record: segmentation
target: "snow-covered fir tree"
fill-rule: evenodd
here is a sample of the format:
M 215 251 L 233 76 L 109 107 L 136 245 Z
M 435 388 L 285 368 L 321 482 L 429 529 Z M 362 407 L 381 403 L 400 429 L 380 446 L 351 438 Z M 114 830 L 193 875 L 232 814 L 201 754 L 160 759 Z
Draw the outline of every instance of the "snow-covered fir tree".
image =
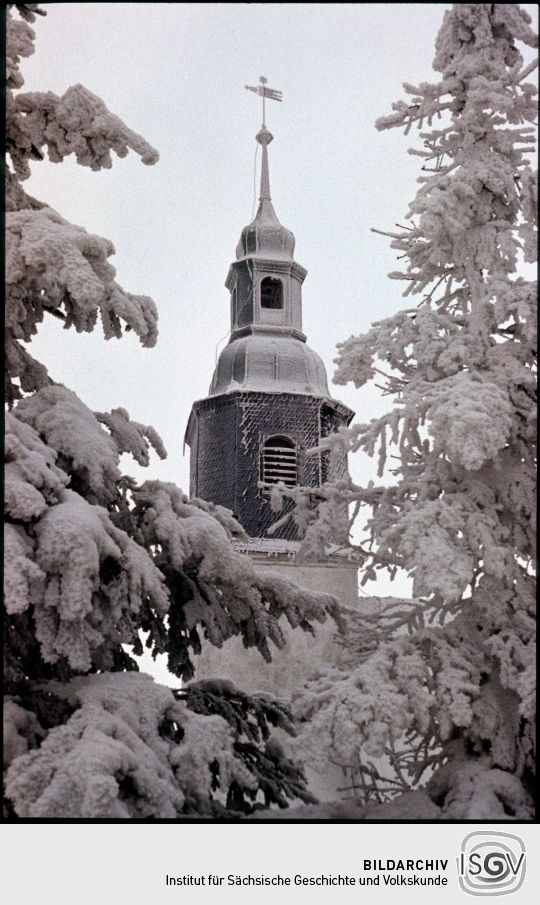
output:
M 140 465 L 148 465 L 151 448 L 162 458 L 166 453 L 155 430 L 131 420 L 125 409 L 94 413 L 31 355 L 31 340 L 44 316 L 55 316 L 78 331 L 92 331 L 100 319 L 106 340 L 133 329 L 144 347 L 156 343 L 158 314 L 151 298 L 132 295 L 117 284 L 110 261 L 112 243 L 66 221 L 58 212 L 24 192 L 32 161 L 49 160 L 59 164 L 68 155 L 95 171 L 112 165 L 111 152 L 123 158 L 131 149 L 148 165 L 157 162 L 157 152 L 85 88 L 77 84 L 60 97 L 50 92 L 24 93 L 19 63 L 34 52 L 35 3 L 8 9 L 7 180 L 6 459 L 5 594 L 5 812 L 8 817 L 165 818 L 246 814 L 262 804 L 286 807 L 291 799 L 310 801 L 302 771 L 285 756 L 271 734 L 272 727 L 293 731 L 288 709 L 262 696 L 249 697 L 225 681 L 198 682 L 174 691 L 137 672 L 137 658 L 145 644 L 153 655 L 167 654 L 169 670 L 181 679 L 193 678 L 192 654 L 199 651 L 202 637 L 217 645 L 235 634 L 270 659 L 272 645 L 282 646 L 284 621 L 307 630 L 338 610 L 333 597 L 307 592 L 275 576 L 256 574 L 249 560 L 233 550 L 231 539 L 243 531 L 227 510 L 186 497 L 175 485 L 149 480 L 141 486 L 120 471 L 120 455 L 128 452 Z
M 324 544 L 335 510 L 352 503 L 367 516 L 368 537 L 362 547 L 364 580 L 373 579 L 379 570 L 403 570 L 413 579 L 413 600 L 387 602 L 380 612 L 358 619 L 348 640 L 351 668 L 324 672 L 297 695 L 294 709 L 305 725 L 299 741 L 314 758 L 334 760 L 354 768 L 359 793 L 374 803 L 410 786 L 426 790 L 370 813 L 374 818 L 432 816 L 442 819 L 530 819 L 534 770 L 535 633 L 533 560 L 534 554 L 536 285 L 524 277 L 523 263 L 536 261 L 536 175 L 530 165 L 535 143 L 536 87 L 528 78 L 537 63 L 524 64 L 519 45 L 537 46 L 529 15 L 515 4 L 457 4 L 444 15 L 433 64 L 441 80 L 404 86 L 408 98 L 393 105 L 394 113 L 377 121 L 378 130 L 419 127 L 422 145 L 411 151 L 423 160 L 419 189 L 403 225 L 390 235 L 403 267 L 390 277 L 403 282 L 413 305 L 340 344 L 336 382 L 361 387 L 375 376 L 395 402 L 390 413 L 341 434 L 345 448 L 379 456 L 379 476 L 389 476 L 385 484 L 360 487 L 344 482 L 328 489 L 316 511 L 310 495 L 295 490 L 298 523 L 305 528 L 304 555 Z M 394 769 L 381 776 L 381 762 Z

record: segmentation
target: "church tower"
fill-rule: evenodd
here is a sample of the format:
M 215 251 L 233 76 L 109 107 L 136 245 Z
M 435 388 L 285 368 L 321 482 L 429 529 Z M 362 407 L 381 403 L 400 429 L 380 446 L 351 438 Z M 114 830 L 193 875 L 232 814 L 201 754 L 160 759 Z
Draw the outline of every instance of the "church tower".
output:
M 268 156 L 268 147 L 273 137 L 265 125 L 263 108 L 263 125 L 256 138 L 262 149 L 259 208 L 253 221 L 243 229 L 225 284 L 230 293 L 230 337 L 217 362 L 207 397 L 194 403 L 186 431 L 186 442 L 190 448 L 190 494 L 231 509 L 250 538 L 268 538 L 269 526 L 293 507 L 288 500 L 278 516 L 270 507 L 270 492 L 273 484 L 316 486 L 346 475 L 347 459 L 328 452 L 306 455 L 323 438 L 350 422 L 354 413 L 330 396 L 324 364 L 318 354 L 308 346 L 302 328 L 302 286 L 307 272 L 294 258 L 295 239 L 291 232 L 279 222 L 271 201 Z M 296 540 L 296 529 L 291 519 L 271 534 L 274 539 Z M 265 98 L 277 94 L 263 85 L 256 90 Z
M 333 547 L 317 561 L 298 563 L 294 557 L 300 545 L 292 519 L 282 519 L 294 507 L 289 499 L 279 513 L 271 511 L 271 487 L 279 483 L 317 487 L 347 475 L 346 455 L 327 451 L 308 455 L 327 436 L 350 422 L 354 412 L 330 396 L 324 364 L 318 354 L 308 346 L 302 327 L 302 285 L 308 272 L 294 259 L 295 236 L 279 222 L 271 202 L 268 157 L 268 147 L 273 138 L 265 125 L 264 98 L 282 99 L 261 76 L 261 85 L 253 90 L 263 97 L 263 125 L 256 138 L 262 149 L 260 196 L 256 217 L 242 232 L 225 284 L 230 294 L 230 337 L 217 362 L 207 397 L 194 403 L 186 431 L 186 442 L 190 448 L 190 494 L 226 507 L 234 513 L 249 537 L 234 542 L 237 550 L 250 557 L 256 570 L 273 571 L 308 589 L 332 594 L 348 607 L 358 606 L 358 564 L 347 549 Z M 204 643 L 195 665 L 195 679 L 218 677 L 229 680 L 248 693 L 262 692 L 285 701 L 318 667 L 337 665 L 343 657 L 343 647 L 336 643 L 336 626 L 328 619 L 313 636 L 284 624 L 285 647 L 273 650 L 271 663 L 265 662 L 257 650 L 244 648 L 238 637 L 231 638 L 220 648 Z M 331 765 L 322 776 L 305 767 L 314 792 L 320 800 L 335 800 L 344 781 L 343 772 Z M 279 519 L 281 525 L 269 535 L 268 528 Z M 282 742 L 287 750 L 288 739 L 283 735 Z

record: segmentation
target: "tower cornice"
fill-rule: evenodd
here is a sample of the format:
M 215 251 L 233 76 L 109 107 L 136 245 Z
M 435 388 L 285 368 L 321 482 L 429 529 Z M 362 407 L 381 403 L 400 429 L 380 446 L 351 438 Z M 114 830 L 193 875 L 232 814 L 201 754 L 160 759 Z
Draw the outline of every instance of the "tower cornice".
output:
M 261 325 L 254 324 L 240 328 L 231 332 L 229 343 L 237 339 L 251 335 L 267 335 L 271 337 L 291 337 L 305 343 L 307 339 L 306 334 L 299 330 L 292 328 L 279 326 Z

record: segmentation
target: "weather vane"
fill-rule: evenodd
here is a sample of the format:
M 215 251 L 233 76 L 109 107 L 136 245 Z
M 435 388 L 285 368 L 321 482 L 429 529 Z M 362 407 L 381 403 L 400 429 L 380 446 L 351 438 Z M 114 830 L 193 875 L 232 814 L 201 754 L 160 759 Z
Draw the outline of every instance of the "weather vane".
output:
M 266 98 L 272 99 L 281 102 L 282 100 L 282 92 L 277 90 L 273 89 L 267 87 L 267 78 L 263 76 L 260 76 L 259 80 L 261 84 L 257 86 L 250 86 L 246 85 L 245 88 L 257 94 L 262 97 L 263 105 L 263 128 L 265 128 L 265 102 Z

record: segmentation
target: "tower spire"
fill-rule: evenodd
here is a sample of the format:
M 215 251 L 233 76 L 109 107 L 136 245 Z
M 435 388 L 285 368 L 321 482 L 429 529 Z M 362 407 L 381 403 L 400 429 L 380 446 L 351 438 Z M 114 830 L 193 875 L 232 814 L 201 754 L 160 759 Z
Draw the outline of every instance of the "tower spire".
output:
M 260 191 L 259 202 L 266 200 L 271 201 L 269 178 L 268 151 L 268 144 L 273 140 L 273 136 L 263 123 L 262 129 L 256 134 L 256 139 L 262 147 L 262 161 L 261 172 Z
M 261 129 L 256 136 L 256 139 L 262 147 L 262 159 L 260 193 L 259 202 L 271 201 L 269 179 L 268 154 L 267 146 L 273 140 L 273 136 L 267 128 L 265 121 L 265 115 L 266 111 L 265 104 L 267 98 L 282 102 L 282 92 L 267 87 L 267 79 L 264 75 L 259 77 L 260 85 L 256 86 L 245 86 L 246 89 L 258 94 L 262 99 L 262 125 Z

